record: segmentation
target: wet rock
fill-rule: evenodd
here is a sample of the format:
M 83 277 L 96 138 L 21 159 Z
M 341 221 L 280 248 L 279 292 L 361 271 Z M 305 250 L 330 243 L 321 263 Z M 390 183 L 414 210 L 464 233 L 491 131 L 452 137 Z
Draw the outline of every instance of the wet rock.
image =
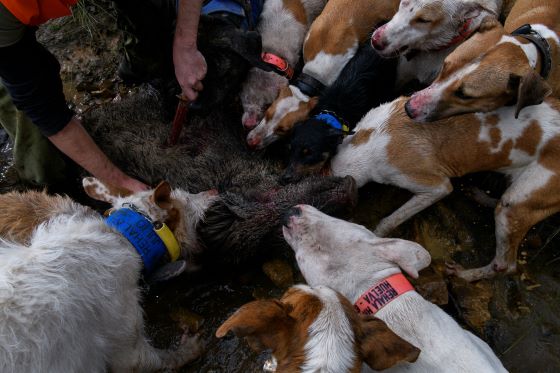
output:
M 433 265 L 422 271 L 419 278 L 413 281 L 413 284 L 417 292 L 427 300 L 435 304 L 440 306 L 448 304 L 448 292 L 447 285 L 441 272 L 435 269 Z
M 477 334 L 482 335 L 484 331 L 485 324 L 492 318 L 489 308 L 490 302 L 492 300 L 494 290 L 491 282 L 486 280 L 474 283 L 470 283 L 462 279 L 455 277 L 450 277 L 450 292 L 462 318 L 470 328 L 474 330 Z
M 185 331 L 188 331 L 193 333 L 199 330 L 202 324 L 203 320 L 201 316 L 194 313 L 184 308 L 176 308 L 171 311 L 170 316 L 171 319 L 178 324 L 179 327 Z
M 277 259 L 264 263 L 262 267 L 262 270 L 275 285 L 280 288 L 287 288 L 294 283 L 294 277 L 292 269 L 289 263 L 283 260 Z

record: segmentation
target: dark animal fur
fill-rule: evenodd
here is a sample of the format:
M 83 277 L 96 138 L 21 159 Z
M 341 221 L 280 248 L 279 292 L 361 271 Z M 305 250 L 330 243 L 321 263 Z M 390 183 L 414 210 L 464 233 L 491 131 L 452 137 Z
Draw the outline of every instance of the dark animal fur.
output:
M 319 101 L 312 114 L 314 115 L 326 110 L 333 112 L 343 119 L 352 130 L 361 119 L 369 110 L 395 98 L 394 85 L 396 78 L 397 59 L 384 59 L 368 44 L 361 47 L 356 54 L 343 69 L 338 79 L 320 96 Z M 341 131 L 334 129 L 322 121 L 313 117 L 296 125 L 290 141 L 290 156 L 288 168 L 283 176 L 284 182 L 292 181 L 304 175 L 316 172 L 335 152 L 344 135 Z
M 147 90 L 142 93 L 116 104 L 110 104 L 89 112 L 84 119 L 84 124 L 95 140 L 114 162 L 127 172 L 152 184 L 164 179 L 193 193 L 216 188 L 220 191 L 221 198 L 207 210 L 204 221 L 198 227 L 199 239 L 207 249 L 204 253 L 227 263 L 239 263 L 255 257 L 270 238 L 278 236 L 281 217 L 284 212 L 294 205 L 302 203 L 311 204 L 329 213 L 334 213 L 354 204 L 356 196 L 356 188 L 352 179 L 313 177 L 289 186 L 281 186 L 278 182 L 280 170 L 278 166 L 258 158 L 248 152 L 245 146 L 242 126 L 228 118 L 240 118 L 239 107 L 217 109 L 204 118 L 192 116 L 183 132 L 179 145 L 169 148 L 163 146 L 169 132 L 170 124 L 162 121 L 162 109 L 157 93 Z

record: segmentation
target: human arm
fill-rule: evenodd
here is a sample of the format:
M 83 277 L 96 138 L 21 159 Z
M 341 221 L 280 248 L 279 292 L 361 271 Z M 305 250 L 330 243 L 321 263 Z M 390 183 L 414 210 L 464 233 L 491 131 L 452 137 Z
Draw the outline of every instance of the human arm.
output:
M 37 42 L 31 30 L 28 30 L 23 38 L 15 43 L 5 47 L 0 47 L 0 76 L 17 108 L 25 113 L 44 135 L 49 138 L 55 146 L 95 176 L 108 183 L 134 191 L 145 190 L 147 186 L 127 176 L 114 165 L 108 159 L 96 145 L 67 106 L 62 89 L 62 84 L 59 74 L 60 67 L 54 56 Z
M 179 4 L 173 48 L 173 58 L 176 77 L 182 89 L 183 93 L 190 101 L 194 101 L 198 97 L 198 92 L 203 89 L 202 80 L 205 76 L 207 71 L 207 66 L 204 57 L 197 48 L 197 37 L 200 12 L 202 6 L 203 0 L 179 0 Z

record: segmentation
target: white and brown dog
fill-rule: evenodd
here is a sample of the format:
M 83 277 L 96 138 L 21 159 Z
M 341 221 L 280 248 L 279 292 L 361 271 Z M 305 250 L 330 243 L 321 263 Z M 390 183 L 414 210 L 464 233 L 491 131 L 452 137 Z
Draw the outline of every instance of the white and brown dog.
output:
M 450 266 L 449 271 L 469 281 L 491 277 L 500 272 L 515 272 L 518 247 L 528 230 L 535 224 L 560 210 L 560 166 L 560 101 L 550 98 L 541 105 L 528 107 L 516 120 L 514 107 L 505 107 L 489 113 L 466 114 L 424 125 L 416 123 L 407 116 L 404 108 L 407 97 L 401 98 L 370 111 L 355 128 L 356 134 L 345 139 L 331 163 L 332 173 L 338 176 L 351 175 L 360 187 L 371 181 L 401 187 L 414 193 L 413 197 L 397 210 L 380 222 L 375 231 L 377 235 L 384 236 L 409 218 L 448 195 L 452 190 L 450 178 L 481 171 L 496 171 L 511 176 L 511 184 L 501 198 L 495 211 L 496 256 L 490 264 L 481 268 L 465 270 L 457 266 Z
M 373 369 L 380 370 L 387 369 L 402 361 L 414 362 L 418 357 L 419 350 L 392 332 L 384 322 L 374 317 L 356 313 L 350 302 L 339 293 L 327 287 L 321 286 L 311 287 L 304 285 L 298 285 L 289 289 L 280 300 L 258 300 L 244 305 L 222 324 L 215 334 L 218 338 L 224 337 L 229 331 L 233 331 L 237 336 L 246 338 L 252 348 L 258 351 L 271 348 L 275 361 L 277 373 L 316 372 L 334 373 L 349 372 L 356 373 L 362 371 L 363 362 Z
M 278 95 L 280 89 L 287 86 L 294 73 L 294 69 L 300 57 L 304 38 L 311 24 L 324 8 L 326 0 L 268 0 L 264 3 L 263 10 L 258 21 L 257 29 L 262 39 L 262 55 L 263 63 L 268 64 L 273 71 L 268 71 L 255 67 L 250 70 L 241 90 L 240 97 L 244 112 L 242 118 L 242 123 L 246 129 L 253 129 L 262 118 L 265 111 Z
M 372 35 L 372 46 L 383 56 L 387 57 L 406 54 L 410 52 L 424 51 L 429 52 L 444 50 L 458 45 L 476 31 L 484 18 L 491 16 L 498 18 L 503 0 L 401 0 L 398 11 L 388 23 L 378 28 Z
M 375 27 L 391 18 L 398 8 L 399 0 L 330 0 L 326 5 L 323 11 L 312 24 L 304 42 L 303 53 L 305 64 L 301 75 L 297 81 L 281 89 L 278 97 L 266 111 L 263 120 L 247 135 L 247 143 L 252 148 L 261 149 L 290 133 L 296 122 L 304 120 L 317 103 L 317 98 L 322 87 L 329 86 L 335 81 L 346 64 L 354 55 L 358 49 L 359 45 L 367 40 L 371 32 Z
M 176 351 L 157 350 L 146 340 L 138 283 L 144 261 L 155 252 L 146 243 L 161 233 L 158 251 L 163 241 L 169 252 L 166 256 L 175 257 L 194 249 L 196 222 L 200 219 L 205 208 L 214 198 L 210 193 L 190 194 L 180 190 L 171 190 L 167 183 L 162 183 L 154 190 L 133 194 L 127 193 L 113 194 L 110 189 L 94 178 L 85 178 L 84 183 L 86 192 L 94 198 L 110 202 L 116 210 L 127 205 L 129 213 L 134 208 L 135 216 L 150 227 L 146 240 L 136 237 L 134 246 L 122 230 L 115 229 L 93 210 L 74 202 L 67 197 L 51 196 L 39 192 L 11 193 L 0 195 L 0 305 L 0 372 L 105 372 L 152 371 L 177 368 L 197 358 L 202 353 L 197 338 L 185 335 Z M 141 259 L 139 248 L 145 248 Z
M 421 245 L 405 240 L 379 238 L 362 226 L 330 217 L 310 206 L 303 205 L 294 207 L 283 229 L 284 237 L 294 251 L 300 269 L 307 282 L 312 286 L 322 284 L 338 291 L 352 302 L 359 312 L 371 315 L 383 320 L 393 332 L 422 351 L 415 363 L 403 362 L 386 371 L 390 372 L 505 372 L 503 365 L 486 343 L 461 327 L 447 314 L 417 293 L 403 275 L 401 269 L 414 278 L 418 277 L 418 271 L 428 266 L 431 259 L 429 254 Z
M 432 83 L 440 71 L 445 58 L 455 48 L 475 32 L 486 17 L 498 18 L 502 2 L 498 0 L 402 0 L 398 11 L 390 22 L 378 28 L 372 35 L 371 44 L 384 57 L 401 56 L 398 66 L 396 87 L 400 88 L 412 81 L 416 81 L 420 86 L 424 87 Z
M 560 0 L 517 0 L 503 27 L 497 20 L 486 20 L 479 31 L 446 58 L 442 71 L 432 85 L 412 96 L 406 106 L 409 116 L 419 122 L 431 121 L 463 113 L 484 112 L 495 110 L 506 105 L 515 105 L 517 116 L 524 107 L 541 103 L 545 97 L 552 93 L 554 97 L 560 97 Z

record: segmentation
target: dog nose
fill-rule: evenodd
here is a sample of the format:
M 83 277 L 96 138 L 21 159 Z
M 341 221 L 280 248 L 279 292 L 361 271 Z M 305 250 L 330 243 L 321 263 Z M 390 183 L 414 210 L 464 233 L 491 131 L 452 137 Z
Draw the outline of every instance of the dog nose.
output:
M 247 138 L 247 143 L 249 147 L 249 148 L 254 150 L 260 145 L 261 141 L 260 137 L 255 136 L 251 136 Z
M 415 113 L 413 106 L 412 108 L 411 100 L 408 100 L 405 105 L 405 111 L 406 113 L 411 119 L 415 119 L 417 115 L 416 111 Z
M 245 129 L 250 130 L 256 127 L 257 123 L 257 119 L 256 115 L 247 114 L 243 119 L 242 122 Z
M 382 26 L 374 32 L 371 38 L 371 44 L 373 48 L 380 51 L 384 50 L 387 46 L 388 45 L 384 40 L 383 36 L 383 32 L 386 26 Z
M 283 215 L 282 219 L 282 223 L 284 227 L 289 227 L 290 222 L 290 218 L 293 216 L 301 216 L 302 212 L 301 208 L 297 206 L 295 206 L 291 208 Z

